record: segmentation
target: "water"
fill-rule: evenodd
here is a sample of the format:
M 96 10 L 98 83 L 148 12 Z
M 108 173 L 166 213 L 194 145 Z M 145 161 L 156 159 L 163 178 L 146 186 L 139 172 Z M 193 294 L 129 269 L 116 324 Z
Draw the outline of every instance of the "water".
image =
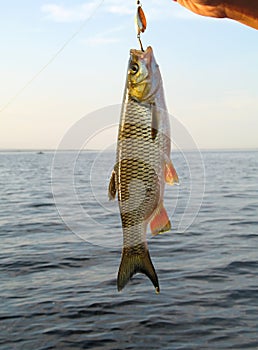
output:
M 108 203 L 106 193 L 109 173 L 113 166 L 114 154 L 108 153 L 86 152 L 79 154 L 73 168 L 73 192 L 70 188 L 71 178 L 69 171 L 73 154 L 64 152 L 54 164 L 59 170 L 59 178 L 54 177 L 53 182 L 56 206 L 53 197 L 51 186 L 51 169 L 54 153 L 38 154 L 34 152 L 0 152 L 0 237 L 1 241 L 0 262 L 0 350 L 20 349 L 29 350 L 63 349 L 223 349 L 258 349 L 258 309 L 258 151 L 202 152 L 205 170 L 195 162 L 195 155 L 189 153 L 185 158 L 179 153 L 174 154 L 174 162 L 181 180 L 180 187 L 166 187 L 166 208 L 173 217 L 174 231 L 149 239 L 150 252 L 160 280 L 161 293 L 156 295 L 150 281 L 141 274 L 136 275 L 123 291 L 118 293 L 116 289 L 116 275 L 120 260 L 121 229 L 117 203 Z

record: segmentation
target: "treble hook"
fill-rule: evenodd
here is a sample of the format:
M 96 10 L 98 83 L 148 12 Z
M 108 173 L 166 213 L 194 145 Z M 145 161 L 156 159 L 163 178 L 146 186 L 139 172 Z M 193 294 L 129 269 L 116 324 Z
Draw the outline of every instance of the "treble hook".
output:
M 144 31 L 146 30 L 147 24 L 146 18 L 140 2 L 140 0 L 137 0 L 137 6 L 138 4 L 135 20 L 137 28 L 137 38 L 139 41 L 140 47 L 143 52 L 144 52 L 143 46 L 141 41 L 140 34 L 145 32 Z

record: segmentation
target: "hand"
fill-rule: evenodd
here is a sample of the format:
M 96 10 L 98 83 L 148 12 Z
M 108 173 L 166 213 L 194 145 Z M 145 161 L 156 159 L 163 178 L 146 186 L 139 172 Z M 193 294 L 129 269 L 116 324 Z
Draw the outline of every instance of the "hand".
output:
M 200 15 L 212 17 L 216 17 L 221 18 L 226 17 L 225 11 L 224 10 L 224 6 L 221 1 L 213 0 L 174 0 L 183 6 L 196 13 Z
M 230 18 L 252 27 L 258 30 L 258 0 L 226 0 L 222 1 L 216 0 L 174 0 L 183 6 L 192 11 L 198 14 L 205 16 L 221 18 Z

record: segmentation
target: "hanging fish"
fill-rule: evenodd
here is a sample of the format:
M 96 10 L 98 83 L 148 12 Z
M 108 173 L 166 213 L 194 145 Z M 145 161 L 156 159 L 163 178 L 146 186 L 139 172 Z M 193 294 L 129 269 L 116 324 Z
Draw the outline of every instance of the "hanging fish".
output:
M 148 47 L 144 52 L 134 49 L 130 50 L 130 57 L 124 97 L 121 114 L 117 145 L 117 162 L 112 173 L 109 185 L 109 198 L 114 199 L 117 192 L 123 231 L 123 245 L 121 262 L 117 279 L 118 291 L 122 290 L 132 276 L 139 272 L 147 275 L 152 282 L 157 293 L 160 293 L 158 278 L 151 260 L 146 239 L 146 230 L 149 223 L 153 235 L 169 230 L 171 225 L 163 203 L 165 181 L 172 185 L 178 182 L 178 177 L 170 158 L 170 129 L 168 115 L 166 108 L 160 71 L 154 57 L 152 48 Z

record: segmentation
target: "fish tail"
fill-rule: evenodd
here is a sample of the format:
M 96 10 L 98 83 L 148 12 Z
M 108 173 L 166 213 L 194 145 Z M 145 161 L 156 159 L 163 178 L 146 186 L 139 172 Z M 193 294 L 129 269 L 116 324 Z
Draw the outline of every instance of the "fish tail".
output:
M 133 275 L 139 272 L 147 275 L 153 284 L 155 288 L 157 295 L 160 292 L 158 278 L 154 267 L 151 260 L 148 249 L 144 244 L 141 244 L 133 247 L 124 247 L 122 252 L 122 256 L 117 279 L 117 285 L 118 291 L 121 291 L 125 286 Z

